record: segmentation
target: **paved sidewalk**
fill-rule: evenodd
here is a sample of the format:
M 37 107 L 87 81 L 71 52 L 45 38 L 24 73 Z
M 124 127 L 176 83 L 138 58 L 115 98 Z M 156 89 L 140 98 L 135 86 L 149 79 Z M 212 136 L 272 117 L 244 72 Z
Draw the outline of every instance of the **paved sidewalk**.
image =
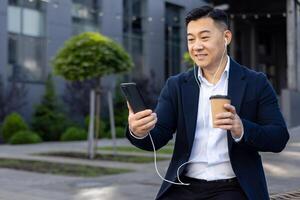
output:
M 153 163 L 145 164 L 139 164 L 104 161 L 89 161 L 91 160 L 40 156 L 30 155 L 36 153 L 62 151 L 86 151 L 87 147 L 87 142 L 69 142 L 65 143 L 57 142 L 50 143 L 46 143 L 31 145 L 0 145 L 0 157 L 5 158 L 18 158 L 32 160 L 39 160 L 63 163 L 83 164 L 85 165 L 124 168 L 134 170 L 134 172 L 117 175 L 104 176 L 100 177 L 92 178 L 70 177 L 57 175 L 43 174 L 6 169 L 0 169 L 0 184 L 4 186 L 0 188 L 0 200 L 17 200 L 21 199 L 30 200 L 98 200 L 122 199 L 126 200 L 145 199 L 153 199 L 160 185 L 160 179 L 154 173 Z M 120 146 L 130 145 L 127 139 L 118 139 L 116 144 Z M 101 140 L 97 146 L 112 146 L 111 140 Z M 158 163 L 162 166 L 162 171 L 167 170 L 163 167 L 168 165 L 168 161 Z M 144 155 L 152 156 L 152 151 Z
M 111 200 L 119 199 L 124 200 L 153 200 L 160 186 L 161 180 L 156 174 L 153 163 L 145 164 L 136 164 L 115 162 L 103 161 L 93 161 L 52 157 L 34 156 L 29 154 L 53 151 L 84 151 L 88 148 L 86 142 L 71 142 L 69 143 L 45 143 L 34 145 L 20 145 L 16 146 L 4 145 L 0 145 L 0 157 L 7 157 L 29 159 L 44 160 L 54 162 L 84 164 L 96 166 L 106 166 L 111 167 L 126 168 L 135 170 L 133 173 L 129 173 L 91 178 L 71 177 L 36 173 L 5 169 L 0 169 L 0 200 L 17 200 L 21 199 L 28 200 Z M 265 153 L 261 153 L 264 161 L 264 166 L 267 177 L 270 193 L 275 193 L 291 191 L 300 189 L 300 174 L 298 169 L 300 165 L 300 127 L 290 130 L 291 138 L 287 148 L 281 154 Z M 165 172 L 168 165 L 168 161 L 159 162 L 159 167 L 161 172 Z M 98 146 L 111 146 L 111 140 L 101 140 Z M 130 145 L 126 139 L 118 139 L 117 145 Z
M 283 152 L 277 154 L 273 153 L 261 153 L 263 159 L 263 163 L 265 171 L 267 177 L 268 185 L 270 193 L 277 193 L 291 191 L 300 189 L 300 173 L 299 169 L 300 163 L 300 126 L 289 130 L 290 134 L 290 139 L 287 146 Z

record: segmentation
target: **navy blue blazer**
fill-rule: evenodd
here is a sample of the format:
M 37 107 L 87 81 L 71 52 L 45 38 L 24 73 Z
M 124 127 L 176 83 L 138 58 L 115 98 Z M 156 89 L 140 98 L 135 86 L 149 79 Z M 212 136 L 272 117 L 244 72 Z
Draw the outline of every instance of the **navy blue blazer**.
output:
M 229 155 L 233 170 L 242 188 L 250 200 L 264 200 L 269 199 L 267 187 L 261 159 L 259 152 L 279 152 L 283 150 L 289 138 L 289 134 L 285 123 L 281 113 L 279 107 L 275 92 L 264 74 L 256 72 L 240 65 L 231 58 L 230 64 L 228 88 L 228 94 L 231 98 L 231 103 L 236 109 L 237 113 L 241 119 L 244 127 L 244 135 L 241 141 L 236 143 L 228 130 L 227 134 Z M 163 147 L 173 136 L 176 131 L 176 139 L 172 158 L 168 169 L 165 178 L 169 180 L 176 181 L 178 167 L 185 162 L 187 162 L 191 153 L 195 132 L 198 108 L 199 90 L 195 77 L 194 70 L 191 70 L 169 78 L 161 92 L 155 112 L 157 113 L 158 121 L 151 133 L 156 149 Z M 143 139 L 136 139 L 130 135 L 127 129 L 126 135 L 130 142 L 134 145 L 144 150 L 153 151 L 151 142 L 149 136 Z M 167 191 L 171 184 L 164 181 L 155 199 L 159 199 Z M 184 173 L 185 167 L 182 167 L 179 172 Z

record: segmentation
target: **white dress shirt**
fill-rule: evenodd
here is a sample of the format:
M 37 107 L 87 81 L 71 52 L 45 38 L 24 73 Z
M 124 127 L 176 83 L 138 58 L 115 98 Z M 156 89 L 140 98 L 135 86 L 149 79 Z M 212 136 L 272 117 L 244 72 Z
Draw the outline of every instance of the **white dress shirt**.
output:
M 198 107 L 197 123 L 196 125 L 195 136 L 191 154 L 187 166 L 187 171 L 186 176 L 187 176 L 199 179 L 212 180 L 227 179 L 235 177 L 230 161 L 228 150 L 227 135 L 227 131 L 219 128 L 213 128 L 212 123 L 211 104 L 209 98 L 210 96 L 215 95 L 227 95 L 228 88 L 228 84 L 230 60 L 227 55 L 227 63 L 224 71 L 221 76 L 220 80 L 214 85 L 208 82 L 203 76 L 202 71 L 199 66 L 198 77 L 201 84 Z M 238 142 L 242 137 L 234 140 Z

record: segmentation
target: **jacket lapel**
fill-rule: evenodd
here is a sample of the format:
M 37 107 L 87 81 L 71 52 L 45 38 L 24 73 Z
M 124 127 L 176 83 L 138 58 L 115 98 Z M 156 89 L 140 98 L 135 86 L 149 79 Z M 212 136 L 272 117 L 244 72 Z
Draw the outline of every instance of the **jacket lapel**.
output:
M 193 69 L 189 74 L 184 83 L 181 87 L 182 97 L 183 111 L 187 133 L 187 136 L 189 145 L 189 149 L 191 149 L 192 148 L 195 132 L 197 120 L 198 107 L 199 95 L 199 87 L 196 81 L 194 76 L 197 76 L 197 71 L 196 73 Z
M 228 84 L 228 94 L 231 98 L 231 105 L 235 106 L 236 111 L 239 116 L 239 114 L 241 105 L 245 90 L 246 86 L 245 74 L 242 67 L 232 59 L 230 61 L 229 77 Z M 229 130 L 227 133 L 228 143 L 228 145 L 229 153 L 232 147 L 233 139 Z

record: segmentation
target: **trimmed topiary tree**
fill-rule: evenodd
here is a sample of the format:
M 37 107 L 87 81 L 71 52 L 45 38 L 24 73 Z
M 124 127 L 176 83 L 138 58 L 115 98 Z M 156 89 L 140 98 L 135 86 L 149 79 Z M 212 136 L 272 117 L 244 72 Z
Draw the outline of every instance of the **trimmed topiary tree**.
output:
M 99 133 L 100 127 L 99 117 L 100 115 L 100 102 L 101 78 L 105 75 L 125 72 L 130 70 L 133 66 L 133 63 L 131 59 L 124 49 L 117 43 L 107 37 L 95 32 L 86 32 L 73 37 L 64 43 L 63 48 L 59 50 L 52 62 L 54 69 L 54 73 L 61 76 L 70 81 L 86 80 L 95 78 L 98 79 L 98 86 L 91 91 L 91 106 L 90 115 L 92 118 L 89 128 L 89 157 L 93 158 L 95 152 L 94 139 L 99 137 L 94 133 Z
M 28 130 L 26 131 L 20 131 L 16 133 L 10 138 L 9 143 L 12 144 L 33 144 L 42 142 L 42 140 L 40 136 L 36 133 Z
M 54 73 L 63 77 L 67 80 L 72 81 L 84 80 L 96 78 L 100 79 L 102 76 L 110 74 L 125 72 L 131 69 L 133 65 L 131 59 L 124 49 L 118 44 L 109 38 L 104 36 L 99 33 L 90 32 L 86 32 L 73 37 L 64 43 L 64 47 L 58 51 L 52 63 L 54 67 Z
M 5 142 L 9 142 L 10 138 L 16 133 L 19 131 L 24 131 L 29 129 L 27 125 L 21 116 L 17 113 L 13 113 L 9 115 L 5 118 L 5 119 L 2 125 L 2 131 L 1 129 L 3 139 Z

